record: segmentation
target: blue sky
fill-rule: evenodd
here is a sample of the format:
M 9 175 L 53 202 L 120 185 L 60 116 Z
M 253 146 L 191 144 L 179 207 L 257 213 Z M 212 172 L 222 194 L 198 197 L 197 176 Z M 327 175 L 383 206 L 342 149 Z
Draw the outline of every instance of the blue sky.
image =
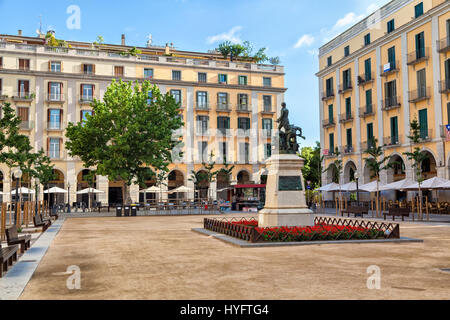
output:
M 318 81 L 314 74 L 318 71 L 318 48 L 324 43 L 388 2 L 388 0 L 318 0 L 314 1 L 302 0 L 229 0 L 225 1 L 207 0 L 129 0 L 125 1 L 77 0 L 56 0 L 24 1 L 0 0 L 0 34 L 16 34 L 18 29 L 22 29 L 25 36 L 35 36 L 39 25 L 39 16 L 42 15 L 43 32 L 50 28 L 56 31 L 56 37 L 62 39 L 92 42 L 101 34 L 107 43 L 120 44 L 121 34 L 126 34 L 128 45 L 144 46 L 148 35 L 152 34 L 154 44 L 163 45 L 168 42 L 181 50 L 196 51 L 205 51 L 216 48 L 219 41 L 228 40 L 236 42 L 248 40 L 253 43 L 255 49 L 266 47 L 268 56 L 279 56 L 285 68 L 287 93 L 285 98 L 291 115 L 291 122 L 302 127 L 307 140 L 301 146 L 313 146 L 320 138 Z M 67 12 L 67 8 L 72 5 L 78 6 L 81 11 L 81 22 L 80 29 L 68 29 L 66 22 L 70 16 Z

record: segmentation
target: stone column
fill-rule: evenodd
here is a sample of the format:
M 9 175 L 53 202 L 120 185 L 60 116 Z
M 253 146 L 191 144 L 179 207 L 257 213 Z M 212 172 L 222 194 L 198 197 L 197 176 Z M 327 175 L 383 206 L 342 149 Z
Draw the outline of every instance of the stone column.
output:
M 97 199 L 103 204 L 105 205 L 109 204 L 109 182 L 107 177 L 103 176 L 97 176 L 97 186 L 98 190 L 105 192 L 97 195 Z

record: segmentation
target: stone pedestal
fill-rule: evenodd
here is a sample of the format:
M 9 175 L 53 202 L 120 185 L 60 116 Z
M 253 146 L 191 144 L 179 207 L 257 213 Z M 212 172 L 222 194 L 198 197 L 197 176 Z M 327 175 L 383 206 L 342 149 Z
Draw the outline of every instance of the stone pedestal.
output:
M 259 227 L 265 228 L 268 227 L 275 227 L 286 226 L 290 227 L 297 226 L 314 226 L 314 215 L 312 211 L 308 209 L 306 202 L 304 185 L 301 170 L 304 165 L 304 160 L 296 155 L 287 154 L 273 155 L 267 162 L 268 168 L 268 177 L 266 189 L 266 204 L 264 209 L 259 213 Z

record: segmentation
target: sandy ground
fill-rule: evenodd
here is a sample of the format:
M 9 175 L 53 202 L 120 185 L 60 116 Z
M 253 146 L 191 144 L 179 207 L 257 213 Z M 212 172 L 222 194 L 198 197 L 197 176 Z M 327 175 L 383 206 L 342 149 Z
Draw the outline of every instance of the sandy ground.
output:
M 83 218 L 67 220 L 22 294 L 21 299 L 222 299 L 423 299 L 450 299 L 450 273 L 441 272 L 440 268 L 450 268 L 450 226 L 401 225 L 402 236 L 425 239 L 425 243 L 385 244 L 347 244 L 312 246 L 265 248 L 238 248 L 215 239 L 192 232 L 192 227 L 202 227 L 202 217 Z M 69 290 L 66 285 L 67 275 L 63 274 L 70 265 L 79 265 L 81 272 L 81 290 Z M 369 290 L 366 285 L 368 277 L 367 268 L 375 264 L 381 269 L 381 290 Z

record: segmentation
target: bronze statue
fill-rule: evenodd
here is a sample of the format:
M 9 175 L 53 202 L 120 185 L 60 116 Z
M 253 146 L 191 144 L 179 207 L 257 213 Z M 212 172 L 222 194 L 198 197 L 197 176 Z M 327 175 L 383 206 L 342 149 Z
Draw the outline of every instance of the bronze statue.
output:
M 289 123 L 289 112 L 286 106 L 286 103 L 283 102 L 281 106 L 282 106 L 280 118 L 277 121 L 279 124 L 278 128 L 280 137 L 280 147 L 279 145 L 280 154 L 296 154 L 299 150 L 299 145 L 297 141 L 297 137 L 304 139 L 306 138 L 303 135 L 301 127 L 294 126 Z M 281 130 L 284 129 L 284 131 Z

